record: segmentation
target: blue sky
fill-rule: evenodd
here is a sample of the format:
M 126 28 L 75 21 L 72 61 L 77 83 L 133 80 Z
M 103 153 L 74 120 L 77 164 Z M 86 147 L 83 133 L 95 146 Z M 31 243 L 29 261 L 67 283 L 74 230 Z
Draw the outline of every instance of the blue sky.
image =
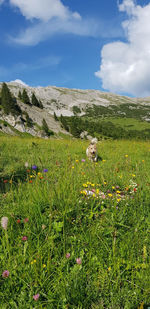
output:
M 77 0 L 0 0 L 0 81 L 12 81 L 18 79 L 31 86 L 44 86 L 53 85 L 63 87 L 85 89 L 95 89 L 134 96 L 146 96 L 150 95 L 150 47 L 149 39 L 150 33 L 150 1 L 146 0 Z

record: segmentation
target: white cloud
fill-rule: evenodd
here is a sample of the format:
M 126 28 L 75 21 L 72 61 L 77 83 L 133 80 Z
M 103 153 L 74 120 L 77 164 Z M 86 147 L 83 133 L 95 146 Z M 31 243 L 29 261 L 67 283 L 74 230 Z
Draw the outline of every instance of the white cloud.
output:
M 42 41 L 43 41 L 59 33 L 64 33 L 62 34 L 68 33 L 76 35 L 85 36 L 89 36 L 96 37 L 98 32 L 98 24 L 94 23 L 96 22 L 92 20 L 78 20 L 73 18 L 67 20 L 61 21 L 57 18 L 47 22 L 39 22 L 35 24 L 23 31 L 16 37 L 9 37 L 10 42 L 13 43 L 25 45 L 35 45 Z
M 145 96 L 150 95 L 150 42 L 149 38 L 150 34 L 150 3 L 144 6 L 136 5 L 133 0 L 124 0 L 119 6 L 119 10 L 128 14 L 128 19 L 123 22 L 122 26 L 126 34 L 127 42 L 115 42 L 104 45 L 101 52 L 101 61 L 100 70 L 94 74 L 102 80 L 102 85 L 104 89 L 115 92 L 122 93 L 126 93 L 137 96 Z
M 19 8 L 23 16 L 24 16 L 28 19 L 32 19 L 34 18 L 39 19 L 45 21 L 47 21 L 54 17 L 58 17 L 64 19 L 66 19 L 71 13 L 68 8 L 64 6 L 60 0 L 10 0 L 10 3 L 15 6 Z
M 58 33 L 66 33 L 84 36 L 97 36 L 98 33 L 100 33 L 100 24 L 94 20 L 90 19 L 91 18 L 86 19 L 82 18 L 78 12 L 73 12 L 59 0 L 9 0 L 11 4 L 19 9 L 21 13 L 26 19 L 31 20 L 31 23 L 29 27 L 20 31 L 16 37 L 9 37 L 9 42 L 13 43 L 25 45 L 35 45 L 41 42 Z

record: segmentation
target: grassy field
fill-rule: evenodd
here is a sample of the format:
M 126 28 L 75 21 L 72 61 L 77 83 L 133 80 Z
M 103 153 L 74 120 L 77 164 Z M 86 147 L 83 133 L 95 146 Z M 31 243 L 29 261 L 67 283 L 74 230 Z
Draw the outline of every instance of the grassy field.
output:
M 150 303 L 150 171 L 150 142 L 119 141 L 105 141 L 98 144 L 98 151 L 103 160 L 96 163 L 89 162 L 84 153 L 89 142 L 76 140 L 58 140 L 22 139 L 18 137 L 4 137 L 0 136 L 0 217 L 1 221 L 0 232 L 0 308 L 23 309 L 41 308 L 54 309 L 129 309 L 142 308 Z

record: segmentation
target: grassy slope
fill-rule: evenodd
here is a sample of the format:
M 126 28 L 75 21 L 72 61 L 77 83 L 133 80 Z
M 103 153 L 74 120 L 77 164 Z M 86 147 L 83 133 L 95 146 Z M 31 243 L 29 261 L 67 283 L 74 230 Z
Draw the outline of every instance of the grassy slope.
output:
M 12 138 L 0 137 L 0 154 L 1 166 L 0 173 L 2 194 L 0 195 L 1 203 L 0 216 L 8 216 L 9 220 L 7 232 L 1 229 L 0 256 L 0 266 L 2 273 L 6 268 L 10 273 L 9 278 L 0 278 L 0 308 L 19 308 L 24 309 L 33 308 L 70 308 L 74 309 L 123 308 L 131 309 L 137 307 L 141 302 L 150 303 L 149 233 L 150 229 L 149 194 L 150 177 L 149 173 L 150 163 L 150 144 L 145 142 L 109 141 L 98 144 L 98 151 L 104 160 L 95 164 L 88 161 L 85 157 L 87 142 L 63 140 L 50 140 Z M 84 191 L 89 189 L 96 189 L 88 199 Z M 33 300 L 33 294 L 41 294 L 37 302 Z M 104 194 L 105 198 L 96 197 L 101 190 Z M 30 173 L 24 166 L 25 162 L 29 162 Z M 83 263 L 79 266 L 75 260 L 80 257 Z M 38 166 L 38 172 L 30 168 L 34 164 Z M 22 241 L 22 236 L 28 236 L 28 241 Z M 70 258 L 66 259 L 66 253 L 70 253 Z M 48 168 L 48 172 L 44 173 L 43 168 Z M 24 223 L 26 217 L 29 221 Z M 80 162 L 84 158 L 86 162 Z M 134 184 L 130 188 L 132 180 Z M 136 188 L 135 193 L 132 187 Z M 18 218 L 21 222 L 17 223 Z

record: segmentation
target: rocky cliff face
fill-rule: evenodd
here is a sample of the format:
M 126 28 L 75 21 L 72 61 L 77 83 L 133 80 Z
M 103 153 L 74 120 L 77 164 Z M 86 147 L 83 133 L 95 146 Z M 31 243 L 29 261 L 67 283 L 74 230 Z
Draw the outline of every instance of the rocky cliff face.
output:
M 140 117 L 148 121 L 150 120 L 150 98 L 140 98 L 140 99 L 117 95 L 110 93 L 103 92 L 95 90 L 88 90 L 70 89 L 50 86 L 46 87 L 37 87 L 35 88 L 27 86 L 17 82 L 11 82 L 7 84 L 12 94 L 17 98 L 17 102 L 23 112 L 27 112 L 29 116 L 34 123 L 33 129 L 25 127 L 25 124 L 21 120 L 17 119 L 13 119 L 13 121 L 11 117 L 5 117 L 1 111 L 0 119 L 8 122 L 12 126 L 16 129 L 23 132 L 27 132 L 33 135 L 41 135 L 38 129 L 38 126 L 41 126 L 43 118 L 45 119 L 50 129 L 56 133 L 65 131 L 61 127 L 60 123 L 55 121 L 53 116 L 55 111 L 57 116 L 63 115 L 64 116 L 68 116 L 79 115 L 77 116 L 87 115 L 89 110 L 99 108 L 107 110 L 114 115 L 118 116 L 120 115 L 127 116 L 128 111 L 137 110 L 141 111 L 145 110 L 144 114 Z M 42 110 L 37 107 L 27 105 L 23 103 L 18 99 L 18 95 L 19 91 L 23 91 L 24 87 L 27 92 L 29 97 L 31 98 L 33 92 L 36 95 L 37 99 L 41 100 L 44 108 Z M 0 90 L 2 86 L 2 83 L 0 83 Z M 125 107 L 126 105 L 126 109 L 121 107 Z

